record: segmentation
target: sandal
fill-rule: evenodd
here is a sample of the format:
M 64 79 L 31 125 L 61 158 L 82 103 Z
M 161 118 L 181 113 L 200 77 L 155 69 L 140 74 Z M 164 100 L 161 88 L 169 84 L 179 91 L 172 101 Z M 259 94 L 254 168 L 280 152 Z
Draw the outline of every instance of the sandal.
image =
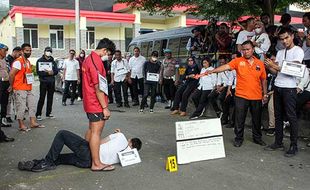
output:
M 41 124 L 36 125 L 30 127 L 32 128 L 45 128 L 45 126 Z
M 115 170 L 115 167 L 112 165 L 108 165 L 102 168 L 103 169 L 95 170 L 91 170 L 94 172 L 104 172 L 111 171 Z
M 31 129 L 26 127 L 24 128 L 18 128 L 19 131 L 23 132 L 27 132 L 31 130 Z

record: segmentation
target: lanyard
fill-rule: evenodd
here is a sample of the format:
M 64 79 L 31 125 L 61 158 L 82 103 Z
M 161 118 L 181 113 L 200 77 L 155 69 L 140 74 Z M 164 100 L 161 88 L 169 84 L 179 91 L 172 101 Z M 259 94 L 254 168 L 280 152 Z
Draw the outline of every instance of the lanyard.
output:
M 285 60 L 286 60 L 287 53 L 287 49 L 285 49 L 284 61 Z
M 95 66 L 94 61 L 91 53 L 91 59 L 93 64 L 96 69 L 98 74 L 100 74 L 100 73 L 96 65 Z

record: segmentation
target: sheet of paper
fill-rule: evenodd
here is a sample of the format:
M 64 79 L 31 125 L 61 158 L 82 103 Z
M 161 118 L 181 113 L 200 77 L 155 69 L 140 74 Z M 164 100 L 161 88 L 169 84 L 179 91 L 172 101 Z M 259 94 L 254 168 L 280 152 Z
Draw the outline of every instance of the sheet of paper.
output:
M 141 160 L 138 152 L 137 149 L 133 149 L 124 151 L 118 153 L 119 159 L 121 163 L 122 167 L 123 167 L 139 163 L 141 162 Z
M 39 66 L 38 64 L 39 71 L 51 71 L 52 69 L 52 62 L 38 62 Z

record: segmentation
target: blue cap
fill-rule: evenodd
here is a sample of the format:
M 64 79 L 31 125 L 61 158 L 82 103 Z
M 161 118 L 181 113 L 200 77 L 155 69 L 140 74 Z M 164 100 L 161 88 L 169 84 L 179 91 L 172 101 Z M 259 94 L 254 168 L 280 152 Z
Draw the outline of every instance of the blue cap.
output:
M 0 43 L 0 49 L 8 49 L 8 47 L 4 44 Z

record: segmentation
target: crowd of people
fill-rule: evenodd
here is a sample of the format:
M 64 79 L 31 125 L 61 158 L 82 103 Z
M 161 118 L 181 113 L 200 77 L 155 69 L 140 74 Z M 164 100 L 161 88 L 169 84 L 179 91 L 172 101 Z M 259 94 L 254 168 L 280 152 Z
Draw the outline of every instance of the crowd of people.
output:
M 68 164 L 80 167 L 89 167 L 94 171 L 109 171 L 114 170 L 115 157 L 113 162 L 103 158 L 107 153 L 102 153 L 102 145 L 117 139 L 114 143 L 120 141 L 125 142 L 126 138 L 122 135 L 113 135 L 101 140 L 101 134 L 106 122 L 110 117 L 109 104 L 116 103 L 117 107 L 126 107 L 137 106 L 140 114 L 144 113 L 145 108 L 149 107 L 149 112 L 154 114 L 154 106 L 158 97 L 167 104 L 165 109 L 171 109 L 171 115 L 189 116 L 190 119 L 197 119 L 204 115 L 207 106 L 209 102 L 216 115 L 220 119 L 223 126 L 234 128 L 235 136 L 234 146 L 239 147 L 243 145 L 245 122 L 248 110 L 252 117 L 252 135 L 254 143 L 265 146 L 265 150 L 283 150 L 283 128 L 289 124 L 291 144 L 284 155 L 289 157 L 297 155 L 298 149 L 297 143 L 298 133 L 298 118 L 302 112 L 303 107 L 310 99 L 310 78 L 309 74 L 310 60 L 310 13 L 304 13 L 303 18 L 303 24 L 307 30 L 300 32 L 290 24 L 291 18 L 289 14 L 283 14 L 280 21 L 282 26 L 271 25 L 269 14 L 262 14 L 259 20 L 251 17 L 242 23 L 238 23 L 240 29 L 239 33 L 232 33 L 233 24 L 230 29 L 226 23 L 217 24 L 215 20 L 204 28 L 198 26 L 192 30 L 193 35 L 189 40 L 186 47 L 189 53 L 185 66 L 181 66 L 179 59 L 174 57 L 170 49 L 164 49 L 165 58 L 160 62 L 159 57 L 159 52 L 153 51 L 148 59 L 141 55 L 139 47 L 135 47 L 132 56 L 115 49 L 115 44 L 107 38 L 100 40 L 96 49 L 86 56 L 86 52 L 82 49 L 77 58 L 75 49 L 70 50 L 68 58 L 64 60 L 62 80 L 64 81 L 64 91 L 61 105 L 66 106 L 66 101 L 69 97 L 73 105 L 76 99 L 83 101 L 84 110 L 89 120 L 89 127 L 86 132 L 84 139 L 68 131 L 60 131 L 56 136 L 49 152 L 44 159 L 24 162 L 19 162 L 19 168 L 34 171 L 41 171 L 53 169 L 60 164 Z M 55 77 L 59 71 L 52 54 L 52 48 L 46 47 L 41 58 L 36 62 L 36 72 L 39 76 L 40 86 L 40 93 L 36 110 L 32 85 L 34 81 L 34 76 L 29 59 L 31 55 L 31 45 L 26 43 L 19 47 L 15 47 L 10 55 L 7 55 L 8 47 L 0 43 L 1 107 L 1 127 L 10 127 L 13 121 L 12 116 L 16 116 L 20 131 L 26 132 L 33 128 L 41 128 L 45 126 L 36 122 L 42 120 L 42 111 L 45 99 L 47 96 L 46 118 L 55 118 L 52 114 L 53 97 L 55 89 Z M 275 135 L 275 142 L 267 147 L 262 138 L 262 114 L 264 105 L 268 106 L 269 124 L 266 135 Z M 298 77 L 282 73 L 281 68 L 284 62 L 307 65 L 303 77 Z M 114 149 L 113 155 L 129 147 L 140 149 L 142 145 L 140 139 L 135 138 Z M 75 153 L 68 155 L 60 155 L 63 145 L 67 146 Z M 15 140 L 6 136 L 1 129 L 0 136 L 0 142 L 10 142 Z M 190 99 L 195 107 L 194 113 L 188 113 L 187 109 Z M 24 121 L 28 115 L 30 119 L 30 126 L 25 126 Z M 77 147 L 73 142 L 85 145 L 87 151 L 81 147 Z M 129 90 L 133 105 L 129 104 Z M 76 156 L 82 149 L 84 155 Z M 150 95 L 150 104 L 147 103 Z

